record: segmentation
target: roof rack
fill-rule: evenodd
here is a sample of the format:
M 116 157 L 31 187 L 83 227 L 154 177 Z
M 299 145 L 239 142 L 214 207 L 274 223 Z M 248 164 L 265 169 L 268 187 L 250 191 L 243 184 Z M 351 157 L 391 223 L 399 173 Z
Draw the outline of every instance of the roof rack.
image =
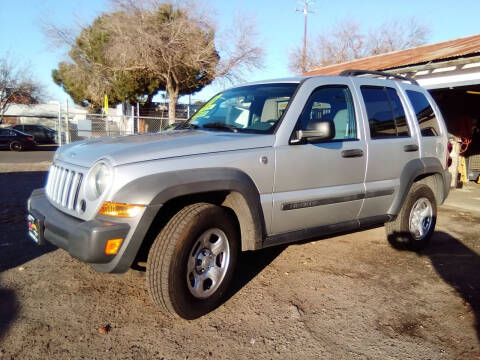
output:
M 375 75 L 382 76 L 388 78 L 392 78 L 404 81 L 407 81 L 415 85 L 419 85 L 417 81 L 409 77 L 399 75 L 381 71 L 369 70 L 355 70 L 351 69 L 353 70 L 345 70 L 343 71 L 338 75 L 343 76 L 348 76 L 369 75 Z

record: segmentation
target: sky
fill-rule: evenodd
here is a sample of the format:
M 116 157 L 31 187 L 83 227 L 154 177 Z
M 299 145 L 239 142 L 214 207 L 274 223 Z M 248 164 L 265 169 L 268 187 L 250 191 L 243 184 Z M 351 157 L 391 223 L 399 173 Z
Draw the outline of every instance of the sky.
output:
M 79 23 L 90 24 L 95 17 L 110 10 L 109 0 L 0 0 L 0 33 L 3 37 L 0 41 L 0 58 L 7 55 L 19 63 L 28 67 L 34 78 L 45 86 L 50 100 L 64 101 L 70 97 L 52 81 L 51 74 L 60 61 L 66 60 L 66 51 L 50 46 L 42 30 L 42 23 L 54 23 L 61 27 Z M 388 20 L 406 20 L 413 17 L 427 25 L 432 30 L 428 43 L 433 43 L 480 33 L 480 24 L 477 17 L 480 12 L 480 0 L 403 0 L 399 1 L 357 0 L 315 0 L 312 8 L 314 13 L 309 15 L 308 26 L 309 37 L 330 32 L 338 22 L 346 18 L 359 22 L 365 30 L 378 26 Z M 257 27 L 258 43 L 264 48 L 265 56 L 264 67 L 245 76 L 245 81 L 251 81 L 294 76 L 288 69 L 288 54 L 293 48 L 301 46 L 303 37 L 303 14 L 295 11 L 300 6 L 296 0 L 204 0 L 219 31 L 228 35 L 228 30 L 238 14 L 248 18 L 252 18 Z M 222 85 L 214 84 L 193 95 L 192 100 L 206 100 L 222 89 Z

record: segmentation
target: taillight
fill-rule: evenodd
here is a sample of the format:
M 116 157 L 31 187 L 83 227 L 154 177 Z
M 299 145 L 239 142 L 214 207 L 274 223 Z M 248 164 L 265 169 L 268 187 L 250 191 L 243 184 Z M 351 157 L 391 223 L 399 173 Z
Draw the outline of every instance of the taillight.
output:
M 30 141 L 34 141 L 34 138 L 30 136 L 27 136 L 26 139 Z
M 453 146 L 451 142 L 449 140 L 447 144 L 446 162 L 446 167 L 447 169 L 451 166 L 452 162 L 452 157 L 451 159 L 450 153 L 452 152 L 453 148 Z

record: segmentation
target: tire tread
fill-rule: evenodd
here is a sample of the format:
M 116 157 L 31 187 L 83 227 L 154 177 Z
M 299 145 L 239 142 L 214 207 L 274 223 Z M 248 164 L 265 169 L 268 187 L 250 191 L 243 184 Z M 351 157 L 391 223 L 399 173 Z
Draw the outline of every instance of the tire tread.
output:
M 180 317 L 175 310 L 168 287 L 169 268 L 177 242 L 185 228 L 197 214 L 211 207 L 216 206 L 208 203 L 196 203 L 185 207 L 172 217 L 165 227 L 161 230 L 154 242 L 148 256 L 146 279 L 150 294 L 154 303 L 171 316 Z

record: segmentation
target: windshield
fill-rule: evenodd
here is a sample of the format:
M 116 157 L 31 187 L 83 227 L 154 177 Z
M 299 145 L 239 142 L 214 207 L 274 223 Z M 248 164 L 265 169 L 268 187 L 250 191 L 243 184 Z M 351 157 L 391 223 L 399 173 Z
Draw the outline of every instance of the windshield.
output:
M 296 83 L 288 83 L 284 84 L 267 84 L 246 86 L 230 89 L 215 96 L 202 107 L 191 118 L 183 127 L 189 127 L 199 128 L 207 130 L 215 130 L 237 132 L 272 133 L 287 107 L 290 100 L 299 84 Z

